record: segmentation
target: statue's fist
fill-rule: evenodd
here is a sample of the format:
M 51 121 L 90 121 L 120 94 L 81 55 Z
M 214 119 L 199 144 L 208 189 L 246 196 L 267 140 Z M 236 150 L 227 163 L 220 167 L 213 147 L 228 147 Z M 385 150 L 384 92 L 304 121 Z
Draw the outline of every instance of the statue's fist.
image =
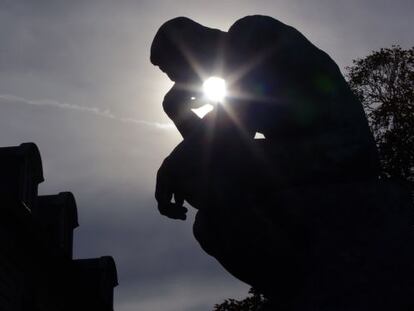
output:
M 188 210 L 187 208 L 177 203 L 174 203 L 171 202 L 167 203 L 159 203 L 158 205 L 158 209 L 161 215 L 167 216 L 168 217 L 174 219 L 186 220 L 186 214 Z
M 158 203 L 158 209 L 161 214 L 170 218 L 174 219 L 178 219 L 185 220 L 186 218 L 187 208 L 183 206 L 184 202 L 183 197 L 174 190 L 173 183 L 168 173 L 166 161 L 164 161 L 157 173 L 156 189 L 155 193 L 155 197 Z M 174 203 L 172 201 L 174 195 Z

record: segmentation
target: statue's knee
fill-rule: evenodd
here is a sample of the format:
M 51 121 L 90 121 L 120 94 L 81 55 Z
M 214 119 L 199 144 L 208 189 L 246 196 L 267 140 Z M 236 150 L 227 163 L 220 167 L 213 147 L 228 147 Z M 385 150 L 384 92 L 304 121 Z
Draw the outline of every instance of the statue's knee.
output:
M 193 225 L 193 232 L 194 236 L 204 251 L 213 256 L 215 252 L 214 249 L 218 245 L 217 240 L 217 233 L 214 229 L 214 227 L 207 213 L 202 211 L 198 211 L 196 215 L 194 224 Z
M 177 113 L 178 108 L 175 102 L 168 100 L 166 96 L 162 104 L 164 112 L 168 115 L 167 116 L 171 118 L 178 114 Z
M 193 226 L 193 233 L 198 242 L 203 241 L 208 234 L 207 232 L 206 234 L 206 227 L 204 223 L 205 221 L 203 218 L 202 212 L 200 211 L 198 212 L 197 212 Z

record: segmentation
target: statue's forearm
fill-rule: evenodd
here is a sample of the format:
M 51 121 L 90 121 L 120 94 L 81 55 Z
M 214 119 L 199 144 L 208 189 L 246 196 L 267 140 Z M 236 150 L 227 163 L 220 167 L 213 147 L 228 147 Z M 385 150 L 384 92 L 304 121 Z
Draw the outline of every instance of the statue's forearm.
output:
M 202 161 L 204 157 L 202 147 L 202 142 L 197 141 L 196 137 L 193 136 L 188 139 L 184 140 L 176 146 L 169 156 L 165 160 L 165 165 L 167 165 L 169 170 L 172 174 L 177 176 L 182 175 L 190 175 L 193 173 L 189 172 L 196 167 L 200 166 Z

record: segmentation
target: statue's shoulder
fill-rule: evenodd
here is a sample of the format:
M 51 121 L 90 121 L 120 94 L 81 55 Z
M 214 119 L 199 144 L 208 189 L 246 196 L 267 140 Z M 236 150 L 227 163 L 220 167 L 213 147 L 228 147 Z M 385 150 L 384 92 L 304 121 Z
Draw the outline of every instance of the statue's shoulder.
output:
M 249 15 L 238 20 L 228 29 L 228 44 L 236 50 L 243 49 L 250 50 L 256 54 L 258 50 L 266 50 L 282 46 L 289 46 L 290 51 L 292 47 L 296 50 L 300 45 L 300 49 L 312 47 L 312 45 L 305 37 L 302 33 L 295 28 L 269 16 L 259 15 Z
M 265 32 L 281 30 L 285 30 L 291 28 L 291 27 L 276 19 L 272 17 L 263 15 L 249 15 L 237 20 L 229 29 L 227 33 L 232 34 L 241 31 L 245 32 L 247 30 L 252 33 Z

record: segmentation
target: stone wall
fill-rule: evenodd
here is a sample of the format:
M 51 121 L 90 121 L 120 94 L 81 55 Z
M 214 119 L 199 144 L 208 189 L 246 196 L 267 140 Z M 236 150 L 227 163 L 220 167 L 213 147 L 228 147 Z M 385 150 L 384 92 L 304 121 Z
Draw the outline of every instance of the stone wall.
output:
M 26 143 L 19 146 L 0 148 L 0 311 L 34 311 L 113 310 L 113 290 L 118 283 L 115 263 L 112 257 L 107 256 L 89 259 L 72 259 L 73 242 L 73 231 L 78 225 L 76 201 L 71 192 L 63 192 L 56 195 L 38 196 L 38 185 L 44 180 L 40 154 L 36 145 L 32 143 Z

